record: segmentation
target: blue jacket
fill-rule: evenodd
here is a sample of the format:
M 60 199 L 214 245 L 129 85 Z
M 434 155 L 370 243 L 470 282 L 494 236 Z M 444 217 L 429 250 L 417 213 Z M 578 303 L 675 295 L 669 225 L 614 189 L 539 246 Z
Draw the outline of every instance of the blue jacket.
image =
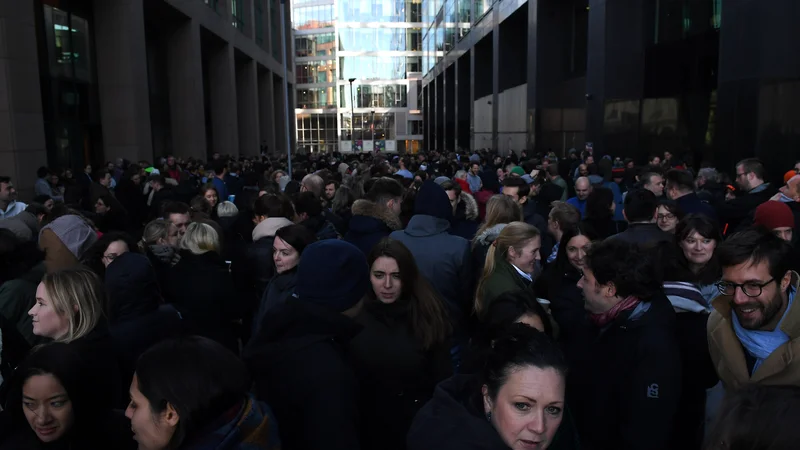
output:
M 714 221 L 718 221 L 718 217 L 714 208 L 709 204 L 702 201 L 695 192 L 677 198 L 676 202 L 682 211 L 686 214 L 697 214 L 704 215 Z
M 211 181 L 218 193 L 219 197 L 219 202 L 227 201 L 229 194 L 226 183 L 222 180 L 214 176 Z
M 344 240 L 358 247 L 365 255 L 369 255 L 372 248 L 382 239 L 389 236 L 392 231 L 398 230 L 402 229 L 402 225 L 398 217 L 394 216 L 391 211 L 386 208 L 369 201 L 361 199 L 356 201 L 353 205 L 351 210 L 353 215 L 349 222 L 348 230 L 344 237 Z
M 581 218 L 585 218 L 585 210 L 587 201 L 585 200 L 581 201 L 576 197 L 572 197 L 568 199 L 566 203 L 575 207 L 578 209 L 581 215 Z

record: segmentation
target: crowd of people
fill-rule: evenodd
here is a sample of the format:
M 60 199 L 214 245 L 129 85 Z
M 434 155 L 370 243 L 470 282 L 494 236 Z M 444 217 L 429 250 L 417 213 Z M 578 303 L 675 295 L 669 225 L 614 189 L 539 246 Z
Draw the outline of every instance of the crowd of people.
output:
M 595 156 L 589 147 L 582 152 L 499 155 L 495 152 L 300 155 L 291 161 L 215 155 L 208 161 L 167 157 L 154 162 L 122 160 L 74 171 L 40 168 L 30 201 L 18 201 L 13 179 L 0 175 L 0 449 L 343 449 L 764 450 L 792 449 L 800 439 L 793 422 L 800 412 L 800 310 L 793 303 L 800 279 L 796 246 L 800 238 L 800 163 L 786 173 L 781 184 L 768 180 L 766 167 L 758 158 L 739 161 L 730 177 L 712 167 L 694 167 L 666 152 L 643 161 Z

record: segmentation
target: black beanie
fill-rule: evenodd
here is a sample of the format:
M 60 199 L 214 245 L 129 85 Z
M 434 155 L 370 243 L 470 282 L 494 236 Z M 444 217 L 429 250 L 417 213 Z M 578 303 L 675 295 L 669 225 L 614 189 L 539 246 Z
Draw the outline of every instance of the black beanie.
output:
M 370 285 L 369 276 L 369 269 L 366 257 L 362 251 L 350 243 L 335 239 L 327 239 L 310 244 L 303 252 L 297 270 L 297 280 L 295 292 L 300 301 L 306 301 L 331 308 L 339 312 L 345 311 L 355 306 L 365 295 Z

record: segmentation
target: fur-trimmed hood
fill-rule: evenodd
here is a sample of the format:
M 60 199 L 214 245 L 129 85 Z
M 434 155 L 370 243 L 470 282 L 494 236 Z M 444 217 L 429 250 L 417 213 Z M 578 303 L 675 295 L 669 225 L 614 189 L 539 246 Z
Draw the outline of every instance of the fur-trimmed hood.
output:
M 476 220 L 479 216 L 479 211 L 477 202 L 474 197 L 474 196 L 466 192 L 462 192 L 460 196 L 459 203 L 463 203 L 465 207 L 465 218 L 468 220 Z
M 481 245 L 488 245 L 495 241 L 501 232 L 508 224 L 497 224 L 485 230 L 475 237 L 474 243 Z
M 380 220 L 393 231 L 399 230 L 403 228 L 402 224 L 399 218 L 396 216 L 384 206 L 363 199 L 359 199 L 354 202 L 351 209 L 353 216 L 362 216 L 371 217 Z
M 293 224 L 293 222 L 286 218 L 282 217 L 272 217 L 264 220 L 255 227 L 252 233 L 253 242 L 265 237 L 274 237 L 276 233 L 279 229 Z

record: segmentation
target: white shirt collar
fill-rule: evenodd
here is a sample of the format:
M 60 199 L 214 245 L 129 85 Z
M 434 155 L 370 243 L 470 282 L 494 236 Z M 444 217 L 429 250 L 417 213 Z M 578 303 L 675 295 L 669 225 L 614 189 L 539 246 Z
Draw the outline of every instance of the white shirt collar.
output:
M 515 265 L 513 264 L 511 264 L 514 269 L 518 272 L 518 274 L 529 281 L 532 281 L 532 276 L 529 274 L 524 272 Z

